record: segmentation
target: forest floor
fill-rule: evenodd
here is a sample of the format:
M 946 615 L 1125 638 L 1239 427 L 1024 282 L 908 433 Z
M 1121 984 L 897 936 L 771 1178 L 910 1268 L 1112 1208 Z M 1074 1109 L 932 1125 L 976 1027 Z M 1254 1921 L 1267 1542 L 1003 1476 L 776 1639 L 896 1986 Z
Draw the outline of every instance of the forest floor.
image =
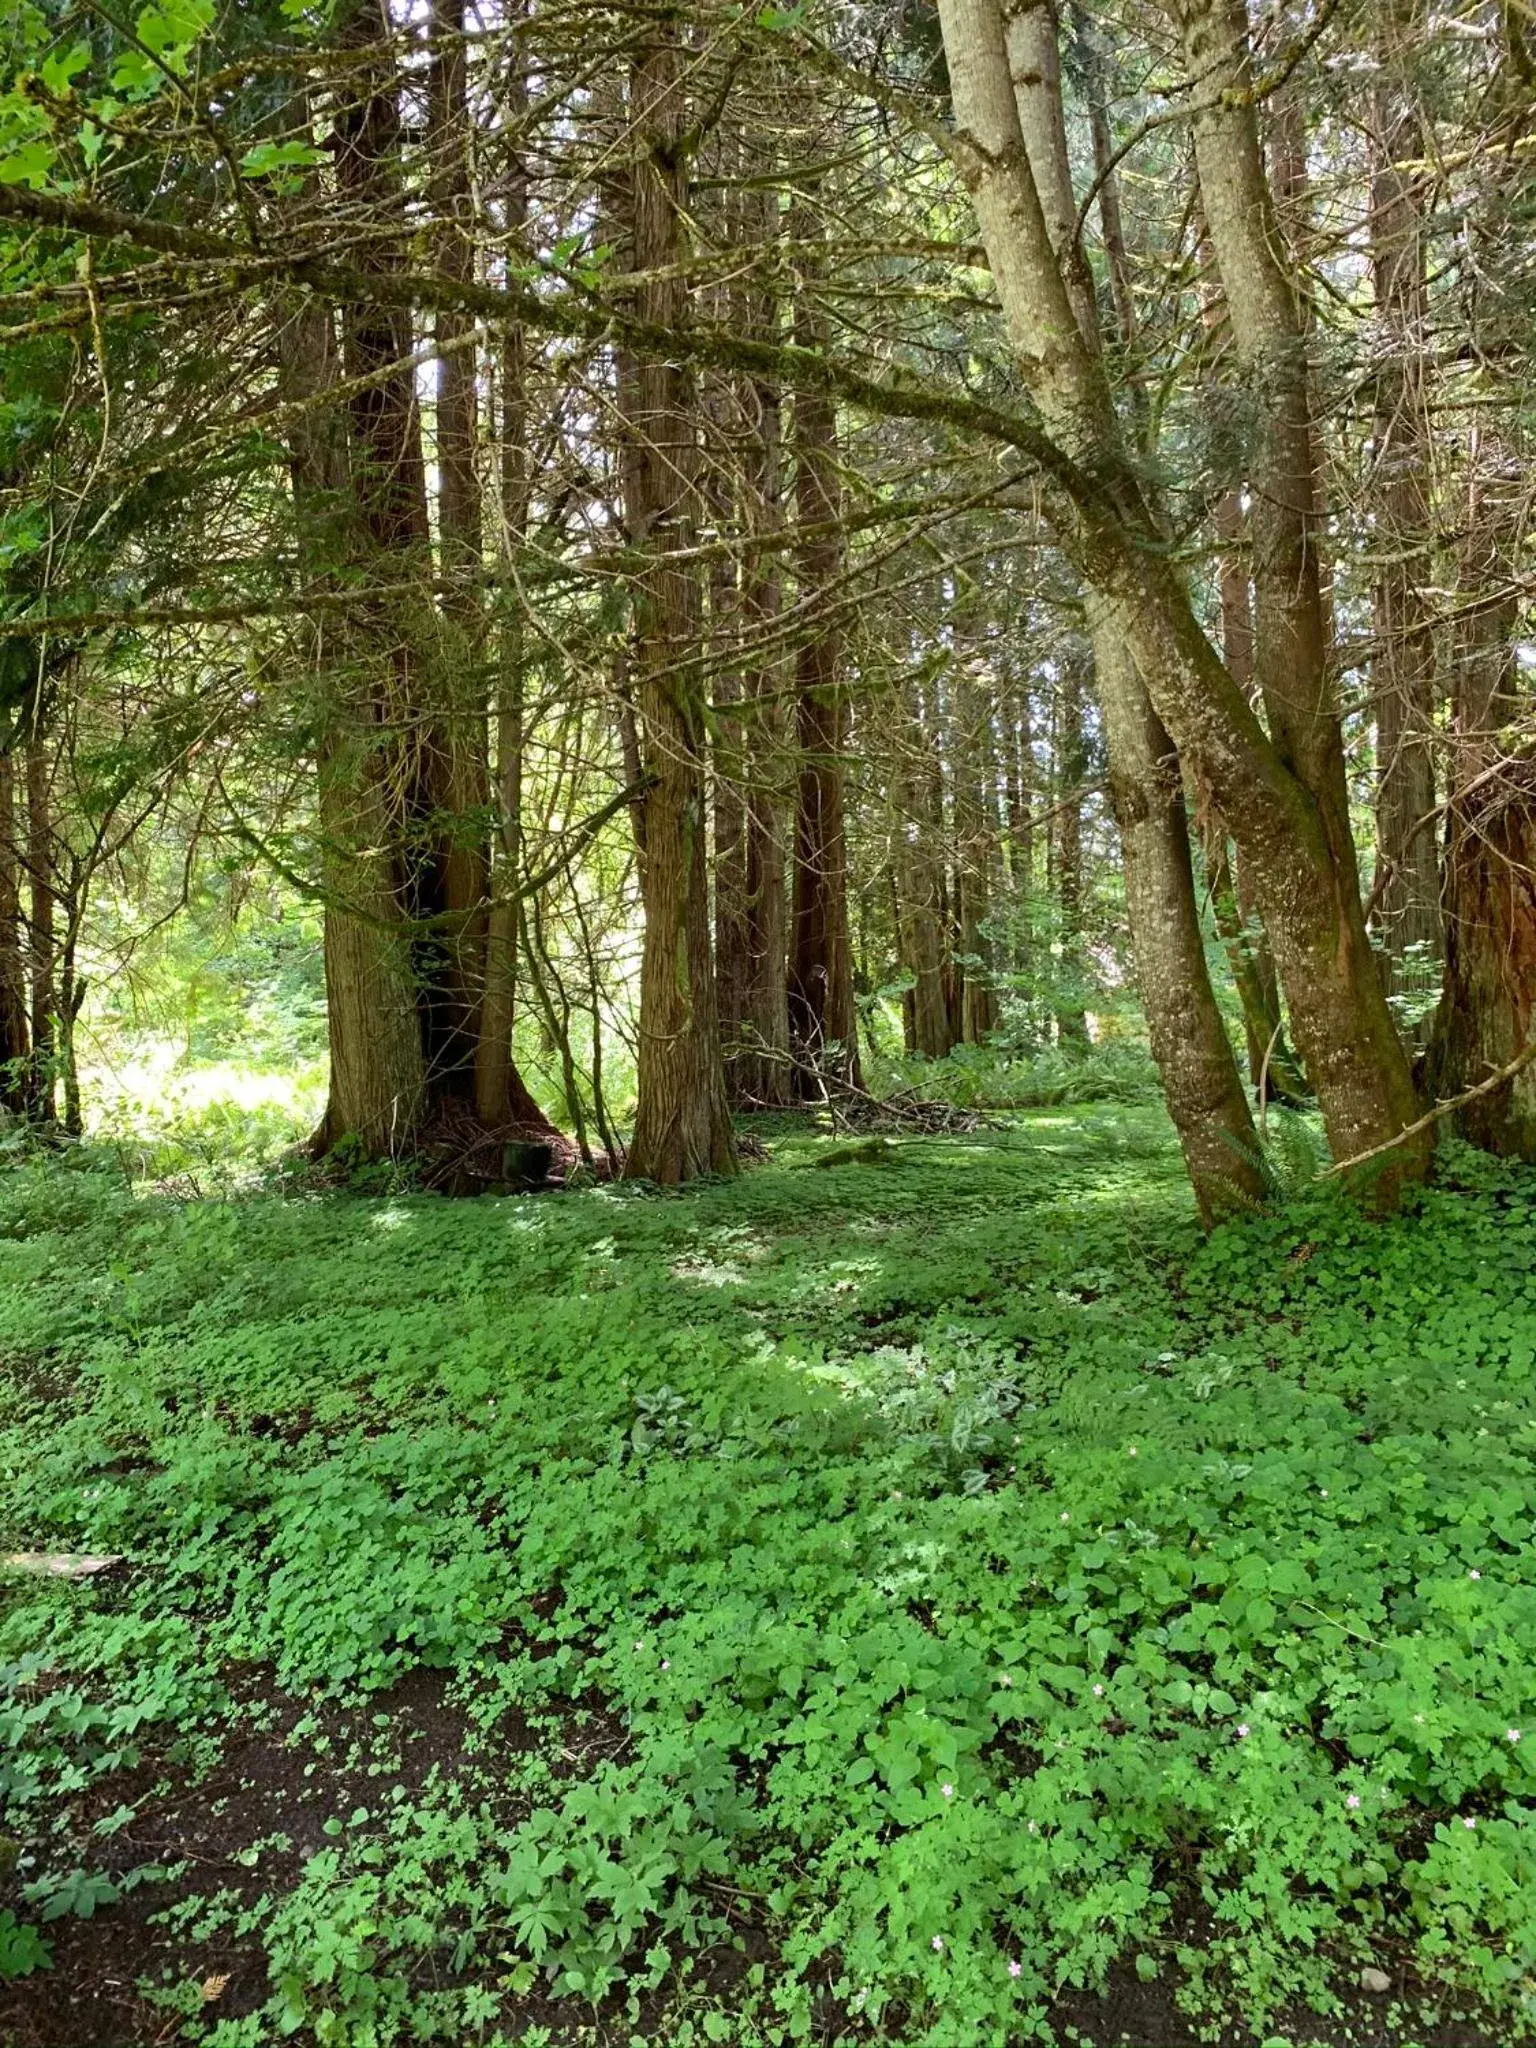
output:
M 505 1200 L 144 1197 L 82 1162 L 10 1168 L 0 1181 L 0 2048 L 521 2043 L 970 2043 L 1499 2045 L 1536 2036 L 1536 1174 L 1460 1154 L 1408 1215 L 1378 1226 L 1314 1189 L 1202 1242 L 1162 1117 L 1120 1108 L 1036 1114 L 989 1135 L 897 1143 L 888 1162 L 817 1169 L 824 1142 L 790 1120 L 760 1127 L 771 1157 L 739 1180 L 673 1198 L 623 1188 Z M 20 1553 L 115 1559 L 91 1577 L 54 1576 Z

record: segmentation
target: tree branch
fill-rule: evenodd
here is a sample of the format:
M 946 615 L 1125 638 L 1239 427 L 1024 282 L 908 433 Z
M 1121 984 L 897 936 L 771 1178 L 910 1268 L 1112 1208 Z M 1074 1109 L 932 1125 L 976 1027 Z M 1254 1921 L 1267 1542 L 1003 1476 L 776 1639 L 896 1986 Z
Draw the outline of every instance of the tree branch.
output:
M 652 360 L 690 360 L 713 368 L 740 371 L 799 390 L 823 392 L 867 413 L 951 426 L 1012 447 L 1074 496 L 1092 495 L 1093 485 L 1032 417 L 938 389 L 899 369 L 884 377 L 871 375 L 810 348 L 745 337 L 718 325 L 697 323 L 671 328 L 646 323 L 612 307 L 579 298 L 575 292 L 543 293 L 528 286 L 483 284 L 434 271 L 386 271 L 357 268 L 306 252 L 269 247 L 258 253 L 223 235 L 126 212 L 84 199 L 0 184 L 0 221 L 148 249 L 193 265 L 220 264 L 234 286 L 286 276 L 332 304 L 402 305 L 429 311 L 458 310 L 494 325 L 520 326 L 558 337 L 618 346 Z
M 1479 1083 L 1456 1096 L 1439 1103 L 1430 1111 L 1405 1127 L 1386 1142 L 1329 1167 L 1319 1178 L 1324 1179 L 1338 1176 L 1399 1147 L 1470 1103 L 1493 1092 L 1515 1077 L 1536 1058 L 1536 1037 L 1533 1037 L 1520 1054 Z

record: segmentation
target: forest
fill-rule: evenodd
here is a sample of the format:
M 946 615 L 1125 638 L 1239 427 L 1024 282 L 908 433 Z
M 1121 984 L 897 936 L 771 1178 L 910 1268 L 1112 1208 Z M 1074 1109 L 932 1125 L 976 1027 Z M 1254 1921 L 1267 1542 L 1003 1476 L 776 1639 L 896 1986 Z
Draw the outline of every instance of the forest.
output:
M 1513 2048 L 1536 2030 L 1536 563 L 1525 426 L 1536 311 L 1536 3 L 1478 0 L 0 0 L 0 2048 L 875 2048 Z

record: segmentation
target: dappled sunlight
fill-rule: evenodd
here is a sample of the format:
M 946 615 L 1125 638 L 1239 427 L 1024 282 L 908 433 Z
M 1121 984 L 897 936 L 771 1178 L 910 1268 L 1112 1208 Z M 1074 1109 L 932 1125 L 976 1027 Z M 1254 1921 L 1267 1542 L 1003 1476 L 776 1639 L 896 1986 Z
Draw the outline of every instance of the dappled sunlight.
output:
M 237 1060 L 189 1061 L 179 1040 L 164 1038 L 136 1046 L 131 1057 L 109 1063 L 87 1063 L 82 1070 L 82 1084 L 89 1099 L 107 1116 L 152 1111 L 163 1120 L 225 1102 L 240 1109 L 281 1108 L 301 1120 L 317 1113 L 322 1104 L 326 1078 L 322 1066 L 275 1069 L 248 1065 Z
M 188 1059 L 180 1040 L 135 1039 L 129 1057 L 87 1065 L 82 1076 L 92 1139 L 118 1148 L 137 1178 L 154 1181 L 188 1174 L 218 1182 L 269 1167 L 284 1153 L 309 1140 L 325 1107 L 326 1076 L 323 1062 L 274 1069 L 233 1059 L 202 1061 Z
M 378 0 L 13 2 L 0 64 L 0 2048 L 1514 2048 L 1536 2032 L 1536 447 L 1536 0 L 1273 0 Z
M 425 1782 L 404 1792 L 403 1824 L 434 1839 L 430 1884 L 377 1819 L 378 1793 L 348 1799 L 335 1862 L 284 1872 L 234 1935 L 255 1976 L 332 1923 L 359 1871 L 375 1873 L 379 1954 L 441 1962 L 459 1936 L 439 1889 L 491 1915 L 510 1857 L 564 1913 L 566 1953 L 639 1957 L 653 1910 L 708 1917 L 795 1866 L 783 1922 L 791 1940 L 869 1910 L 866 1873 L 908 1863 L 950 1946 L 987 1960 L 999 1937 L 1071 1971 L 1105 1940 L 1104 1883 L 1122 1887 L 1107 1923 L 1115 1947 L 1166 1943 L 1171 1905 L 1137 1880 L 1147 1858 L 1181 1859 L 1232 1908 L 1209 1953 L 1275 1999 L 1321 1995 L 1348 1937 L 1331 1901 L 1361 1897 L 1428 1956 L 1447 1925 L 1440 1836 L 1460 1855 L 1457 1895 L 1514 1926 L 1497 1828 L 1519 1824 L 1529 1701 L 1529 1461 L 1533 1189 L 1517 1169 L 1382 1229 L 1325 1197 L 1202 1242 L 1170 1195 L 1173 1149 L 1143 1130 L 1084 1185 L 1041 1187 L 1039 1128 L 923 1146 L 961 1198 L 908 1201 L 905 1167 L 824 1173 L 777 1163 L 688 1197 L 135 1201 L 119 1179 L 40 1164 L 0 1182 L 0 1359 L 72 1359 L 36 1392 L 26 1363 L 9 1384 L 0 1447 L 13 1473 L 0 1554 L 122 1559 L 92 1578 L 6 1582 L 0 1660 L 40 1648 L 85 1699 L 158 1759 L 192 1721 L 241 1743 L 253 1674 L 270 1672 L 284 1696 L 386 1701 L 411 1677 L 439 1667 L 518 1756 L 517 1798 L 481 1831 Z M 19 1828 L 56 1884 L 104 1859 L 76 1818 L 126 1808 L 121 1858 L 148 1859 L 108 1741 L 35 1716 L 25 1722 Z M 607 1948 L 587 1877 L 593 1829 L 625 1880 L 660 1839 L 652 1905 Z M 903 1997 L 919 1982 L 928 1938 L 883 1937 L 866 1967 Z M 191 1863 L 147 1894 L 204 1913 L 223 1872 Z M 567 1733 L 579 1713 L 615 1732 L 590 1752 Z M 174 1915 L 154 1951 L 192 1970 Z M 89 1802 L 50 1797 L 66 1770 Z M 1436 1304 L 1419 1300 L 1434 1250 Z

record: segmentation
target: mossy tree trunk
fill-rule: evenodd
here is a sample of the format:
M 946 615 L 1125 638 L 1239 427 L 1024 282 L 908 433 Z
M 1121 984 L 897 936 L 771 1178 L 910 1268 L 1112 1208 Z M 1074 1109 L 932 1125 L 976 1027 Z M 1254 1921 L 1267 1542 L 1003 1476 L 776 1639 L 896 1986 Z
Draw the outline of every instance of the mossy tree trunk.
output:
M 1283 510 L 1258 543 L 1264 578 L 1259 630 L 1275 643 L 1259 663 L 1267 703 L 1273 695 L 1281 721 L 1271 739 L 1208 643 L 1181 578 L 1165 553 L 1134 464 L 1127 457 L 1107 380 L 1078 330 L 1023 144 L 999 0 L 940 0 L 961 153 L 1016 353 L 1040 415 L 1066 461 L 1047 496 L 1058 535 L 1086 581 L 1115 612 L 1129 658 L 1185 762 L 1222 808 L 1248 861 L 1304 1057 L 1338 1158 L 1392 1144 L 1369 1178 L 1373 1201 L 1383 1207 L 1429 1167 L 1432 1139 L 1402 1135 L 1418 1114 L 1418 1101 L 1365 934 L 1347 818 L 1334 706 L 1317 696 L 1326 672 L 1287 676 L 1285 658 L 1305 664 L 1318 614 L 1308 501 L 1291 502 L 1311 485 L 1310 456 L 1295 445 L 1294 342 L 1280 351 L 1280 428 L 1265 475 Z M 1251 103 L 1238 92 L 1235 115 L 1221 98 L 1215 112 L 1248 124 L 1237 134 L 1218 127 L 1213 152 L 1204 99 L 1197 125 L 1206 213 L 1219 260 L 1225 231 L 1252 202 L 1262 248 L 1268 224 Z M 1204 82 L 1232 39 L 1228 19 L 1213 50 L 1196 35 Z M 1285 564 L 1300 578 L 1297 615 L 1281 607 Z M 1237 48 L 1239 85 L 1247 76 L 1245 22 Z
M 1263 1195 L 1256 1132 L 1206 964 L 1178 754 L 1131 649 L 1121 607 L 1103 588 L 1090 588 L 1085 598 L 1094 685 L 1103 711 L 1112 805 L 1120 833 L 1137 981 L 1152 1045 L 1201 1216 L 1208 1222 L 1232 1207 L 1252 1207 Z M 1081 246 L 1063 106 L 1057 11 L 1050 0 L 1011 13 L 1006 31 L 1014 113 L 1033 185 L 1074 371 L 1058 402 L 1058 421 L 1075 439 L 1092 420 L 1091 436 L 1117 439 L 1103 374 L 1103 338 L 1093 287 Z M 1080 790 L 1089 777 L 1081 675 L 1069 668 L 1062 700 L 1062 800 L 1058 857 L 1064 969 L 1083 979 Z M 1106 175 L 1100 202 L 1113 269 L 1123 273 L 1123 250 L 1112 175 Z M 1068 1043 L 1087 1041 L 1081 997 L 1058 1006 L 1058 1033 Z M 1098 110 L 1094 150 L 1107 168 L 1101 86 L 1089 62 L 1091 95 Z M 1135 318 L 1120 274 L 1116 316 L 1122 343 L 1130 340 Z

